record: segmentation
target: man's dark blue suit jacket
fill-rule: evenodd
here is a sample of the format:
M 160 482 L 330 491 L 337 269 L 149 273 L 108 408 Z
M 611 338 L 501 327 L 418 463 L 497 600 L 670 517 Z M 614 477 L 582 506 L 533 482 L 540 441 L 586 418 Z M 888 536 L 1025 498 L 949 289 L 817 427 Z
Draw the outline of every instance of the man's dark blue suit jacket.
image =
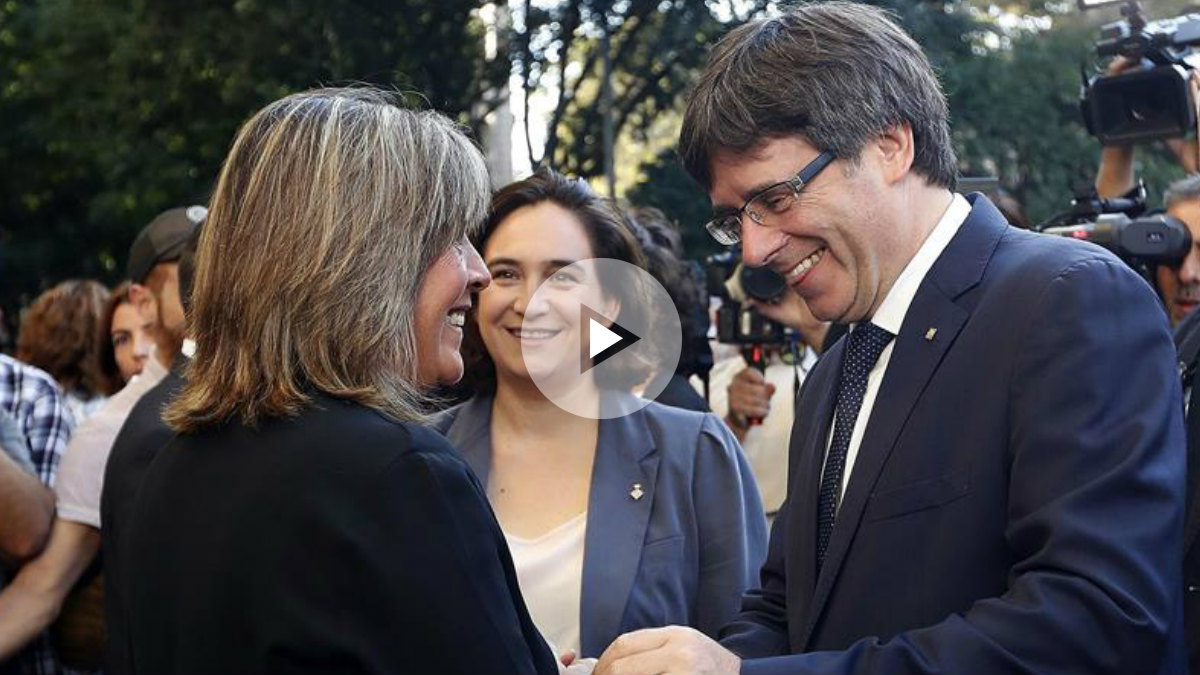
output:
M 741 673 L 1184 673 L 1180 564 L 1184 498 L 1185 446 L 1181 397 L 1170 330 L 1152 288 L 1116 258 L 1095 246 L 1011 228 L 987 199 L 973 195 L 970 215 L 922 283 L 900 330 L 840 508 L 824 566 L 818 575 L 815 560 L 817 494 L 845 341 L 832 348 L 808 377 L 798 399 L 789 462 L 790 496 L 774 526 L 760 588 L 745 596 L 742 613 L 722 631 L 722 643 L 745 659 Z

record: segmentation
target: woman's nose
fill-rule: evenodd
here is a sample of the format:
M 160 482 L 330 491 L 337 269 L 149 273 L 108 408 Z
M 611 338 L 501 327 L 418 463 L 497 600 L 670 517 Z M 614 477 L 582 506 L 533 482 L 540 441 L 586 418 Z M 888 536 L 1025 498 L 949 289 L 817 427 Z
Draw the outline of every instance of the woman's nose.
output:
M 490 284 L 491 280 L 490 274 L 484 262 L 475 247 L 468 241 L 466 244 L 465 254 L 468 276 L 468 285 L 471 292 L 477 293 L 485 288 Z

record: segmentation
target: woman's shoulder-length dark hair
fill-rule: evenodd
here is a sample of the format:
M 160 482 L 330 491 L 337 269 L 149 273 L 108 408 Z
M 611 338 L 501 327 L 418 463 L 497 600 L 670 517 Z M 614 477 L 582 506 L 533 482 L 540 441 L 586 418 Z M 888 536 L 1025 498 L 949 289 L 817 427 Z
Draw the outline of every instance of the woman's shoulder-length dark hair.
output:
M 593 257 L 618 260 L 646 269 L 644 253 L 630 226 L 613 200 L 600 196 L 584 180 L 568 178 L 548 168 L 540 168 L 531 176 L 503 187 L 494 194 L 484 227 L 474 238 L 475 247 L 486 257 L 487 242 L 505 220 L 519 209 L 544 203 L 552 203 L 572 213 L 578 220 L 587 236 Z M 480 337 L 474 309 L 470 315 L 462 349 L 467 373 L 462 384 L 467 393 L 493 393 L 496 385 L 495 367 Z M 644 380 L 649 374 L 649 364 L 644 367 L 597 371 L 597 385 L 607 388 L 627 389 Z M 645 302 L 622 302 L 618 322 L 623 317 L 635 325 L 638 320 L 629 318 L 632 313 L 645 311 Z M 602 276 L 600 280 L 606 292 L 620 294 L 619 281 L 606 279 Z

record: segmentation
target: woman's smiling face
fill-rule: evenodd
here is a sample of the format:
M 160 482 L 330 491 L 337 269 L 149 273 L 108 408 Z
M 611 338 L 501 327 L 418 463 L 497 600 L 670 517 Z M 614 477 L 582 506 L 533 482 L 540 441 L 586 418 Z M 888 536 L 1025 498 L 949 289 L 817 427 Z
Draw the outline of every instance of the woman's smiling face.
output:
M 598 309 L 605 304 L 599 286 L 588 265 L 573 265 L 592 258 L 594 254 L 584 226 L 572 212 L 552 202 L 546 201 L 517 209 L 501 222 L 484 246 L 483 257 L 494 282 L 479 294 L 477 319 L 481 337 L 500 377 L 531 378 L 531 368 L 542 375 L 559 370 L 578 373 L 581 344 L 580 323 L 580 302 Z

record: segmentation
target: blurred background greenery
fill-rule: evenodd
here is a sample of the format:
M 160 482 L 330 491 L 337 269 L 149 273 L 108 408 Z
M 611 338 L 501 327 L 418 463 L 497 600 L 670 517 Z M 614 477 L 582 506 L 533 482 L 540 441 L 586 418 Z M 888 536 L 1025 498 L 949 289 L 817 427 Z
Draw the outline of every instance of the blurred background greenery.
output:
M 513 0 L 504 5 L 463 0 L 0 0 L 0 302 L 10 326 L 22 306 L 41 290 L 67 277 L 93 277 L 111 284 L 121 278 L 129 244 L 138 230 L 163 208 L 205 201 L 236 128 L 254 109 L 285 94 L 319 85 L 364 82 L 402 89 L 416 105 L 443 110 L 471 128 L 485 148 L 500 137 L 492 128 L 506 118 L 522 132 L 514 153 L 499 143 L 527 166 L 542 163 L 585 177 L 635 203 L 660 207 L 680 223 L 693 256 L 713 250 L 700 225 L 708 212 L 707 199 L 679 168 L 672 149 L 685 96 L 713 43 L 733 26 L 778 9 L 778 3 L 761 0 Z M 1100 146 L 1084 132 L 1077 106 L 1082 66 L 1092 67 L 1091 49 L 1100 24 L 1117 18 L 1114 8 L 1082 15 L 1071 1 L 881 0 L 924 47 L 939 71 L 950 99 L 954 134 L 964 176 L 997 176 L 1036 222 L 1068 207 L 1073 188 L 1092 181 Z M 1156 203 L 1166 182 L 1181 173 L 1163 148 L 1142 151 L 1139 168 Z M 1145 1 L 1150 17 L 1173 16 L 1185 6 L 1172 0 Z M 541 114 L 513 116 L 508 108 L 515 98 L 528 110 L 541 100 Z

